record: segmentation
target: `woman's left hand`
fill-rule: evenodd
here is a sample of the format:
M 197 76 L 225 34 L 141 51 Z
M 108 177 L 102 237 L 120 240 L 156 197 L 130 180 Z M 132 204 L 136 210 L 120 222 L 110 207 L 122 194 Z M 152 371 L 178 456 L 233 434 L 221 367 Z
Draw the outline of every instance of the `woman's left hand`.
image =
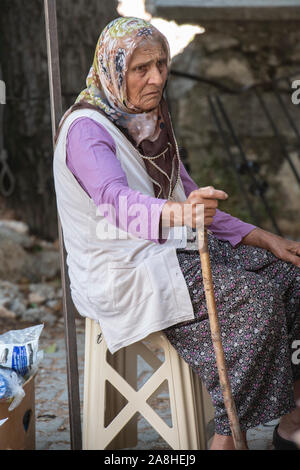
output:
M 242 243 L 248 245 L 260 247 L 266 249 L 274 254 L 275 256 L 284 261 L 290 262 L 296 266 L 300 268 L 300 242 L 292 241 L 271 233 L 263 230 L 259 228 L 256 228 L 243 238 Z

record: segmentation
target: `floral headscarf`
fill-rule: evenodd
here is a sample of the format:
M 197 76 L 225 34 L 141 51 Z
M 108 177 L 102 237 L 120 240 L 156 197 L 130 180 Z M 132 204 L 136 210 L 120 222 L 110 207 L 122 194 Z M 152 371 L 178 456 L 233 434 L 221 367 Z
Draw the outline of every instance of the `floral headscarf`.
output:
M 161 130 L 158 124 L 159 108 L 146 112 L 136 109 L 128 100 L 125 77 L 130 59 L 134 51 L 145 38 L 149 39 L 158 40 L 162 43 L 167 54 L 167 66 L 170 67 L 170 53 L 168 41 L 153 25 L 139 18 L 127 17 L 122 17 L 116 19 L 107 25 L 101 34 L 97 43 L 93 64 L 86 79 L 87 88 L 80 93 L 75 103 L 83 101 L 97 106 L 118 126 L 126 129 L 138 146 L 145 139 L 152 141 L 157 139 Z

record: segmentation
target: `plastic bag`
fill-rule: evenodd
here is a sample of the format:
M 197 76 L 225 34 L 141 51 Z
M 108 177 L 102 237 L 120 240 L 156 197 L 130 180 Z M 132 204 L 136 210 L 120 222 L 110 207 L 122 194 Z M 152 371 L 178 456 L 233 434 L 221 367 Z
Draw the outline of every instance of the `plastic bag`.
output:
M 43 353 L 38 351 L 38 344 L 40 335 L 44 325 L 42 324 L 21 330 L 12 330 L 1 335 L 0 336 L 0 366 L 14 370 L 23 377 L 31 375 L 34 373 L 42 357 Z
M 19 374 L 17 374 L 13 369 L 0 368 L 0 399 L 7 399 L 14 398 L 8 409 L 10 412 L 19 405 L 25 395 L 24 390 L 22 386 L 25 381 L 23 377 Z

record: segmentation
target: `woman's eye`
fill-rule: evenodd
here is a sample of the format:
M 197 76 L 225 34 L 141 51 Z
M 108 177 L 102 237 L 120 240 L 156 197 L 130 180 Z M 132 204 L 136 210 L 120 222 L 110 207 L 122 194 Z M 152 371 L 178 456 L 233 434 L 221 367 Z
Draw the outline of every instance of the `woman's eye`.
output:
M 158 61 L 158 67 L 161 71 L 163 69 L 166 64 L 166 62 L 162 60 L 160 61 Z
M 146 70 L 146 66 L 137 66 L 136 69 L 136 71 L 141 72 L 145 72 Z

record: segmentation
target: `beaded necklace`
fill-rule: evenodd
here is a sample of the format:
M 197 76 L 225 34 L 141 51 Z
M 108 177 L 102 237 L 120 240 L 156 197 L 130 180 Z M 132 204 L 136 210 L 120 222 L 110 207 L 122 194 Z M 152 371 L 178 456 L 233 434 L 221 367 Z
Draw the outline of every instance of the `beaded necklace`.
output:
M 146 160 L 150 163 L 160 172 L 166 177 L 169 182 L 168 200 L 173 200 L 172 194 L 179 181 L 180 177 L 180 158 L 177 144 L 175 139 L 176 151 L 173 157 L 172 162 L 172 167 L 171 174 L 170 178 L 169 175 L 157 165 L 154 161 L 162 156 L 164 158 L 169 149 L 172 149 L 172 145 L 169 141 L 165 150 L 159 154 L 155 156 L 149 157 L 151 156 L 146 156 L 142 154 L 137 150 L 138 155 L 141 160 Z M 178 170 L 175 184 L 172 190 L 172 183 L 174 172 L 174 164 L 177 158 L 178 164 Z M 157 196 L 159 198 L 162 193 L 162 186 L 154 179 L 148 174 L 149 177 L 153 184 L 159 186 L 160 190 Z

